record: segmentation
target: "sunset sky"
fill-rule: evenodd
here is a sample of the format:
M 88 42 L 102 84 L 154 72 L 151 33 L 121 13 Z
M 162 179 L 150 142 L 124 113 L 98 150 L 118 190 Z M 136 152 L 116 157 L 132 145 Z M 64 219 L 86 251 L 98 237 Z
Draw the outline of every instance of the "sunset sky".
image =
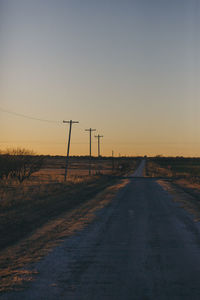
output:
M 88 155 L 88 133 L 83 130 L 90 127 L 96 128 L 98 133 L 103 134 L 101 155 L 111 155 L 112 149 L 117 155 L 169 155 L 200 156 L 200 2 L 196 0 L 57 0 L 0 0 L 0 149 L 15 147 L 23 147 L 34 150 L 40 154 L 65 155 L 68 125 L 61 122 L 65 120 L 77 120 L 81 123 L 73 125 L 72 136 L 71 155 Z M 93 155 L 97 154 L 97 141 L 93 138 Z M 25 118 L 18 114 L 55 122 L 49 122 Z

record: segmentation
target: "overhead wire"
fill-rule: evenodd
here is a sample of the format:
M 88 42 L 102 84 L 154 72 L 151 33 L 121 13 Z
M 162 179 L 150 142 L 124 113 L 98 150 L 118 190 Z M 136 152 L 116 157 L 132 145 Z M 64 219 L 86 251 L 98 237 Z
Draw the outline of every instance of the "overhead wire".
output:
M 58 123 L 56 124 L 60 123 L 60 121 L 52 120 L 45 119 L 41 118 L 34 117 L 23 114 L 9 110 L 5 109 L 1 107 L 0 106 L 0 111 L 6 113 L 20 117 L 21 117 L 32 120 L 44 122 L 53 123 Z

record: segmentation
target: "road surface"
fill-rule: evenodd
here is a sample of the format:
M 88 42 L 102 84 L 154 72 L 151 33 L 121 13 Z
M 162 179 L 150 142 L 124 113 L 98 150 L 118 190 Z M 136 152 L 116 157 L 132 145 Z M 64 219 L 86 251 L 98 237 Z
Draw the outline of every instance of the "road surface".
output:
M 99 211 L 96 220 L 80 232 L 67 239 L 36 265 L 39 274 L 34 282 L 30 283 L 24 291 L 8 293 L 3 295 L 0 299 L 33 299 L 100 300 L 110 299 L 115 300 L 170 300 L 177 299 L 200 300 L 200 225 L 194 222 L 192 216 L 172 201 L 172 197 L 153 179 L 141 178 L 144 160 L 136 172 L 137 178 L 131 178 L 129 183 L 117 196 L 110 205 Z

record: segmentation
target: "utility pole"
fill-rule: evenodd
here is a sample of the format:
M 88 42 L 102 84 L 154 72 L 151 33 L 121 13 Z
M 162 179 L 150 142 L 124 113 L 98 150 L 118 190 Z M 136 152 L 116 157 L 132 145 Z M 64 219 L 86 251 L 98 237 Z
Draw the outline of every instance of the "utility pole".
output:
M 89 175 L 91 175 L 91 158 L 92 154 L 91 150 L 91 146 L 92 142 L 91 144 L 92 136 L 91 138 L 92 131 L 96 131 L 96 129 L 88 128 L 90 129 L 86 129 L 84 130 L 89 132 L 89 155 L 90 159 L 89 164 Z
M 63 123 L 67 123 L 70 124 L 69 129 L 68 145 L 67 150 L 66 165 L 65 170 L 64 179 L 66 182 L 67 176 L 68 167 L 69 159 L 69 154 L 70 146 L 71 136 L 72 124 L 76 123 L 80 123 L 77 121 L 71 121 L 73 120 L 67 121 L 63 120 Z
M 114 171 L 114 151 L 112 149 L 112 171 Z
M 98 134 L 98 135 L 94 137 L 98 138 L 98 157 L 100 157 L 100 138 L 104 137 Z
M 98 135 L 94 137 L 98 139 L 98 153 L 99 163 L 98 170 L 99 168 L 98 172 L 100 175 L 100 138 L 104 137 L 103 136 L 98 134 Z

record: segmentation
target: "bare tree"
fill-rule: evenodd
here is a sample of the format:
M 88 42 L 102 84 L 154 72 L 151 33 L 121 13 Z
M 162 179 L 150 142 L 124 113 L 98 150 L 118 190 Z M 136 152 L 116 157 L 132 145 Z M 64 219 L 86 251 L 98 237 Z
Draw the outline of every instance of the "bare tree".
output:
M 10 177 L 16 179 L 21 183 L 26 179 L 30 177 L 33 173 L 38 171 L 41 169 L 43 161 L 43 157 L 35 155 L 34 151 L 30 151 L 25 149 L 18 148 L 16 149 L 7 150 L 5 154 L 1 155 L 0 160 L 0 178 L 6 177 L 6 178 Z

